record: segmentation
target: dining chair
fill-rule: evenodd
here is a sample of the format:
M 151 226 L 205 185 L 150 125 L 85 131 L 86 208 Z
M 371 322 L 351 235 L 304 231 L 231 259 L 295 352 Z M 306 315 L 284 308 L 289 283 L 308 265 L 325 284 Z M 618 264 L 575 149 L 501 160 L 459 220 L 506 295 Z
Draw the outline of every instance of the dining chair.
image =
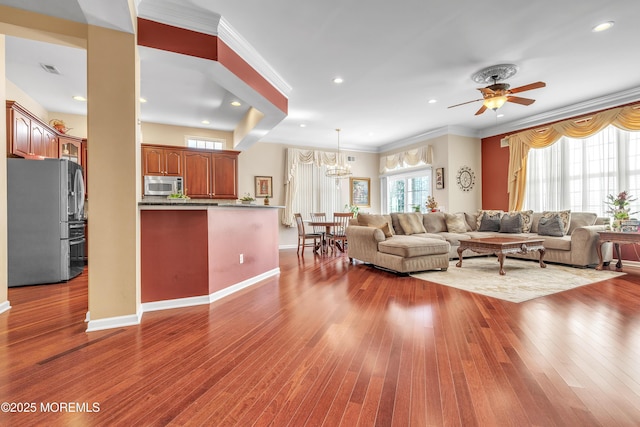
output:
M 300 213 L 295 213 L 294 216 L 296 221 L 298 232 L 297 253 L 300 254 L 300 250 L 302 247 L 302 256 L 304 256 L 304 247 L 311 247 L 316 251 L 319 246 L 318 241 L 322 239 L 322 235 L 317 233 L 306 233 L 302 216 Z M 314 243 L 309 242 L 310 240 Z
M 335 250 L 336 246 L 343 252 L 346 252 L 347 240 L 346 233 L 346 229 L 349 224 L 349 220 L 353 218 L 353 214 L 349 212 L 343 212 L 339 213 L 333 213 L 333 221 L 337 223 L 332 227 L 332 231 L 328 237 L 332 251 Z M 337 245 L 338 242 L 341 242 L 340 246 Z
M 325 222 L 326 220 L 326 215 L 323 211 L 322 213 L 311 213 L 310 215 L 311 221 L 318 221 Z M 313 229 L 314 233 L 324 234 L 325 232 L 325 227 L 323 226 L 313 226 Z

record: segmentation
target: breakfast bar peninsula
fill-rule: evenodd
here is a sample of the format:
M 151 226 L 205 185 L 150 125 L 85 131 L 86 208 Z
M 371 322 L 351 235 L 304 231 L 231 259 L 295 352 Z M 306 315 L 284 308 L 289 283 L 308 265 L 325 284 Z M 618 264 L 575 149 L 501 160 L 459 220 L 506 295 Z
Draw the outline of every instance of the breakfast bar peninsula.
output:
M 144 312 L 209 303 L 279 273 L 278 232 L 278 215 L 280 206 L 245 205 L 198 200 L 173 201 L 165 200 L 144 200 L 139 203 L 140 214 L 141 278 L 141 298 Z

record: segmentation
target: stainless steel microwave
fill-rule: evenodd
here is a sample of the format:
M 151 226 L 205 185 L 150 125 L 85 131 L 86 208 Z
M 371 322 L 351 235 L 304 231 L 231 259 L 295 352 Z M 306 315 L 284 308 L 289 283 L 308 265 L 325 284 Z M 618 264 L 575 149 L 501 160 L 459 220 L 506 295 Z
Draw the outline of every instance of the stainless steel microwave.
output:
M 144 196 L 167 196 L 171 194 L 183 193 L 183 178 L 174 176 L 144 176 Z

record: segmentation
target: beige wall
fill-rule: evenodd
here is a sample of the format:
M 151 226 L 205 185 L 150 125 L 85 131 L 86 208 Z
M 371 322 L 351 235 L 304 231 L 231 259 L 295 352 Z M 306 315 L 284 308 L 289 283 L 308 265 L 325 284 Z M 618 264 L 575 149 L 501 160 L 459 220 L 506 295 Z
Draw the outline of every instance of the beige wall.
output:
M 36 101 L 9 80 L 5 79 L 6 87 L 6 94 L 4 99 L 15 101 L 44 122 L 48 124 L 49 118 L 48 112 Z
M 310 149 L 306 147 L 298 147 L 274 143 L 257 143 L 239 155 L 239 185 L 238 189 L 240 196 L 246 193 L 255 194 L 255 176 L 273 176 L 273 196 L 272 205 L 285 205 L 285 153 L 287 148 L 293 148 Z M 363 211 L 380 212 L 380 191 L 378 175 L 379 154 L 369 153 L 344 151 L 346 155 L 353 156 L 357 159 L 351 164 L 353 177 L 371 177 L 371 208 L 363 209 Z M 279 237 L 279 247 L 296 247 L 297 237 L 297 230 L 280 224 Z M 342 180 L 340 189 L 342 201 L 342 205 L 349 204 L 348 180 Z M 258 199 L 259 203 L 264 199 Z
M 55 119 L 59 119 L 65 122 L 65 126 L 70 129 L 67 132 L 68 135 L 74 136 L 82 138 L 87 138 L 88 131 L 87 128 L 87 116 L 83 115 L 72 114 L 56 112 L 52 112 L 48 112 L 49 120 Z
M 9 305 L 8 298 L 8 289 L 7 285 L 8 281 L 7 260 L 7 175 L 6 149 L 5 154 L 0 162 L 0 259 L 0 312 L 7 309 Z M 6 80 L 5 59 L 5 38 L 4 34 L 0 34 L 0 81 Z M 0 147 L 6 147 L 6 108 L 2 108 L 0 115 Z M 0 85 L 0 99 L 6 99 L 7 94 L 6 85 Z
M 223 131 L 208 129 L 176 126 L 147 122 L 143 122 L 141 126 L 142 139 L 142 143 L 147 144 L 182 146 L 186 146 L 186 136 L 226 139 L 226 144 L 225 149 L 233 150 L 233 132 L 229 131 Z

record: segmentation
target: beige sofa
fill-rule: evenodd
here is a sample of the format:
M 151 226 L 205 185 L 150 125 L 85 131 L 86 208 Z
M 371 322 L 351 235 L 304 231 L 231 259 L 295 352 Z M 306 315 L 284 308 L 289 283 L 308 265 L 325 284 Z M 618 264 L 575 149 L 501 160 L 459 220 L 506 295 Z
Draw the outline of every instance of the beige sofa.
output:
M 450 231 L 452 216 L 440 212 L 432 213 L 412 213 L 383 215 L 361 214 L 351 222 L 347 229 L 348 255 L 350 259 L 355 259 L 381 267 L 404 273 L 439 268 L 445 271 L 448 266 L 448 260 L 458 258 L 457 250 L 461 240 L 494 236 L 530 238 L 544 238 L 545 253 L 544 261 L 584 267 L 597 265 L 599 261 L 596 248 L 598 241 L 598 231 L 604 230 L 604 220 L 593 213 L 579 212 L 572 212 L 565 219 L 565 235 L 557 236 L 538 235 L 538 227 L 543 214 L 526 211 L 526 223 L 523 232 L 515 233 L 502 233 L 498 231 L 478 231 L 483 215 L 499 211 L 479 211 L 472 213 L 457 213 L 457 220 L 464 218 L 464 231 L 460 231 L 460 222 L 457 223 L 458 230 Z M 612 260 L 612 246 L 607 242 L 603 247 L 603 257 L 606 262 Z M 526 254 L 515 254 L 510 256 L 536 260 L 539 255 L 536 251 Z M 463 257 L 483 255 L 465 249 Z M 446 266 L 443 261 L 446 256 L 447 261 Z

